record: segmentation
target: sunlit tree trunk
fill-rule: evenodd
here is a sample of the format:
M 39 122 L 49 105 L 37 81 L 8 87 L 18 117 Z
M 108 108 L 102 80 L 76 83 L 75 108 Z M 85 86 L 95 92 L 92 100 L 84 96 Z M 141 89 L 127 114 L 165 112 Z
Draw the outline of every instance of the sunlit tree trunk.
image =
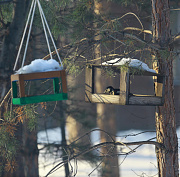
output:
M 169 45 L 170 37 L 170 9 L 168 0 L 160 1 L 162 0 L 152 0 L 152 18 L 153 38 L 153 42 L 159 44 L 163 48 L 167 48 L 169 51 L 156 52 L 156 56 L 158 60 L 158 64 L 159 72 L 165 75 L 165 102 L 163 106 L 156 107 L 156 126 L 157 140 L 159 143 L 163 143 L 164 147 L 160 149 L 156 149 L 157 160 L 159 172 L 159 177 L 179 177 L 178 154 L 178 143 L 176 131 L 175 109 L 174 102 L 173 79 L 173 75 L 172 70 L 173 66 L 172 63 L 173 57 L 171 53 L 172 49 Z
M 112 105 L 97 104 L 96 109 L 97 107 L 97 122 L 98 128 L 105 131 L 110 134 L 115 141 L 116 138 L 112 135 L 116 135 L 117 131 L 116 126 L 116 118 L 114 113 L 116 108 Z M 101 176 L 104 177 L 108 177 L 112 176 L 115 177 L 119 177 L 119 169 L 118 160 L 117 151 L 116 147 L 102 147 L 101 150 L 101 154 L 99 154 L 105 158 L 102 158 L 102 163 Z M 94 11 L 98 16 L 103 15 L 108 12 L 109 8 L 109 3 L 106 1 L 99 1 L 95 0 L 94 3 Z M 105 87 L 105 83 L 102 82 L 101 78 L 103 77 L 101 72 L 100 70 L 96 72 L 96 85 L 95 85 L 97 94 L 98 93 L 102 93 L 102 92 L 106 86 Z M 94 52 L 95 58 L 101 57 L 101 44 L 95 44 L 94 48 Z M 100 135 L 101 142 L 113 141 L 112 140 L 106 133 L 102 132 L 101 131 Z M 101 35 L 95 35 L 95 40 L 101 40 Z M 98 29 L 98 23 L 95 23 L 94 26 L 95 29 Z M 99 64 L 101 63 L 96 63 Z

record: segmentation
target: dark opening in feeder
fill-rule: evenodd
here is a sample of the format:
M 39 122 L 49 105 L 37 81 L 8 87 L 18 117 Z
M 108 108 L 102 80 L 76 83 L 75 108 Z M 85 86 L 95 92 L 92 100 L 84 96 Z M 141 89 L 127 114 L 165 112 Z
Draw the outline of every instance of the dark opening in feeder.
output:
M 85 87 L 85 100 L 86 102 L 95 103 L 114 104 L 123 105 L 134 105 L 155 106 L 160 106 L 164 104 L 164 85 L 165 77 L 162 75 L 155 73 L 146 71 L 136 72 L 132 72 L 131 68 L 126 69 L 128 70 L 123 70 L 119 68 L 120 67 L 116 65 L 110 66 L 87 64 L 86 66 Z M 102 69 L 106 69 L 107 67 L 111 67 L 115 72 L 119 73 L 120 77 L 120 84 L 116 94 L 96 93 L 95 92 L 95 70 L 98 68 Z M 154 85 L 156 86 L 154 90 L 154 94 L 152 95 L 136 94 L 130 93 L 131 88 L 130 87 L 130 78 L 133 74 L 133 78 L 134 77 L 141 75 L 142 76 L 153 77 L 154 81 Z
M 61 70 L 59 71 L 52 71 L 35 73 L 21 74 L 17 74 L 11 75 L 11 82 L 13 99 L 12 100 L 13 104 L 22 105 L 35 103 L 51 101 L 67 100 L 67 90 L 66 75 L 65 70 Z M 53 80 L 53 92 L 55 92 L 50 94 L 34 95 L 28 95 L 28 93 L 26 93 L 25 84 L 26 81 L 30 81 L 45 80 L 43 79 L 48 79 Z

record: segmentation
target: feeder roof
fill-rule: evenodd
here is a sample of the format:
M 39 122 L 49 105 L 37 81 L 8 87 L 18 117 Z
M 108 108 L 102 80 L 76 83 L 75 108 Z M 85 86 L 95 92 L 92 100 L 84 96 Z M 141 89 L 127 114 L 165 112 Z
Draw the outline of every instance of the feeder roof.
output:
M 46 60 L 40 59 L 36 59 L 32 61 L 31 64 L 27 65 L 24 66 L 17 71 L 16 70 L 16 74 L 22 74 L 31 73 L 40 72 L 55 71 L 62 70 L 63 68 L 63 67 L 59 65 L 59 64 L 56 60 L 52 59 Z
M 152 69 L 149 68 L 147 64 L 137 59 L 127 58 L 121 58 L 123 59 L 119 58 L 115 58 L 115 59 L 107 61 L 102 63 L 102 65 L 126 65 L 126 64 L 130 67 L 138 68 L 139 69 L 150 72 L 155 73 L 156 73 L 156 71 Z

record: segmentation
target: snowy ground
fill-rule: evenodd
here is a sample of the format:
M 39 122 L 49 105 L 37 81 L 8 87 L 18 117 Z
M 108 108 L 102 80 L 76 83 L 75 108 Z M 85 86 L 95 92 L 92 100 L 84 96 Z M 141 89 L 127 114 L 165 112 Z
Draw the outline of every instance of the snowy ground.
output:
M 125 159 L 125 156 L 120 156 L 119 160 L 120 170 L 121 177 L 134 177 L 138 176 L 145 177 L 153 176 L 154 177 L 158 176 L 157 173 L 157 166 L 155 154 L 155 150 L 153 145 L 143 145 L 134 153 L 130 155 L 128 155 Z M 156 136 L 154 132 L 150 132 L 143 134 L 142 134 L 135 136 L 134 135 L 143 131 L 137 130 L 130 130 L 128 131 L 118 132 L 117 136 L 121 136 L 116 140 L 124 142 L 139 141 L 147 140 Z M 91 166 L 91 165 L 84 161 L 78 161 L 78 163 L 77 164 L 72 161 L 71 162 L 73 174 L 73 175 L 76 174 L 76 177 L 85 177 L 89 175 L 91 177 L 98 177 L 98 170 L 92 171 L 96 168 Z M 54 159 L 52 155 L 44 156 L 40 153 L 39 164 L 39 173 L 41 177 L 47 174 L 47 173 L 52 167 L 56 165 L 59 160 L 60 159 Z M 58 128 L 54 128 L 56 129 L 51 129 L 47 131 L 42 131 L 38 133 L 38 142 L 47 142 L 51 143 L 55 142 L 59 142 L 61 141 L 60 134 L 60 129 Z M 64 169 L 63 167 L 54 173 L 49 176 L 51 177 L 64 177 Z M 96 131 L 92 133 L 91 138 L 93 143 L 95 144 L 99 142 L 99 133 Z M 178 129 L 177 132 L 179 136 L 178 137 L 180 136 L 180 129 Z M 132 135 L 125 138 L 123 135 Z M 39 145 L 39 148 L 41 148 L 41 145 Z

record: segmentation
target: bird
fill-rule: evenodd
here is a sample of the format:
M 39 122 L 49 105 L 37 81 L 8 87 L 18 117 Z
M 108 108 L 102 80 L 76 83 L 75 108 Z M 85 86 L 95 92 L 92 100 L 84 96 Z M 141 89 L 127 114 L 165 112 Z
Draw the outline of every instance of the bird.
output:
M 115 89 L 111 86 L 110 86 L 106 87 L 106 88 L 104 92 L 106 94 L 115 95 L 119 95 L 120 91 L 120 89 Z
M 115 89 L 111 86 L 110 86 L 106 87 L 106 88 L 104 92 L 105 94 L 114 95 L 119 95 L 120 93 L 120 89 Z M 134 96 L 134 94 L 129 92 L 128 95 L 129 96 Z

